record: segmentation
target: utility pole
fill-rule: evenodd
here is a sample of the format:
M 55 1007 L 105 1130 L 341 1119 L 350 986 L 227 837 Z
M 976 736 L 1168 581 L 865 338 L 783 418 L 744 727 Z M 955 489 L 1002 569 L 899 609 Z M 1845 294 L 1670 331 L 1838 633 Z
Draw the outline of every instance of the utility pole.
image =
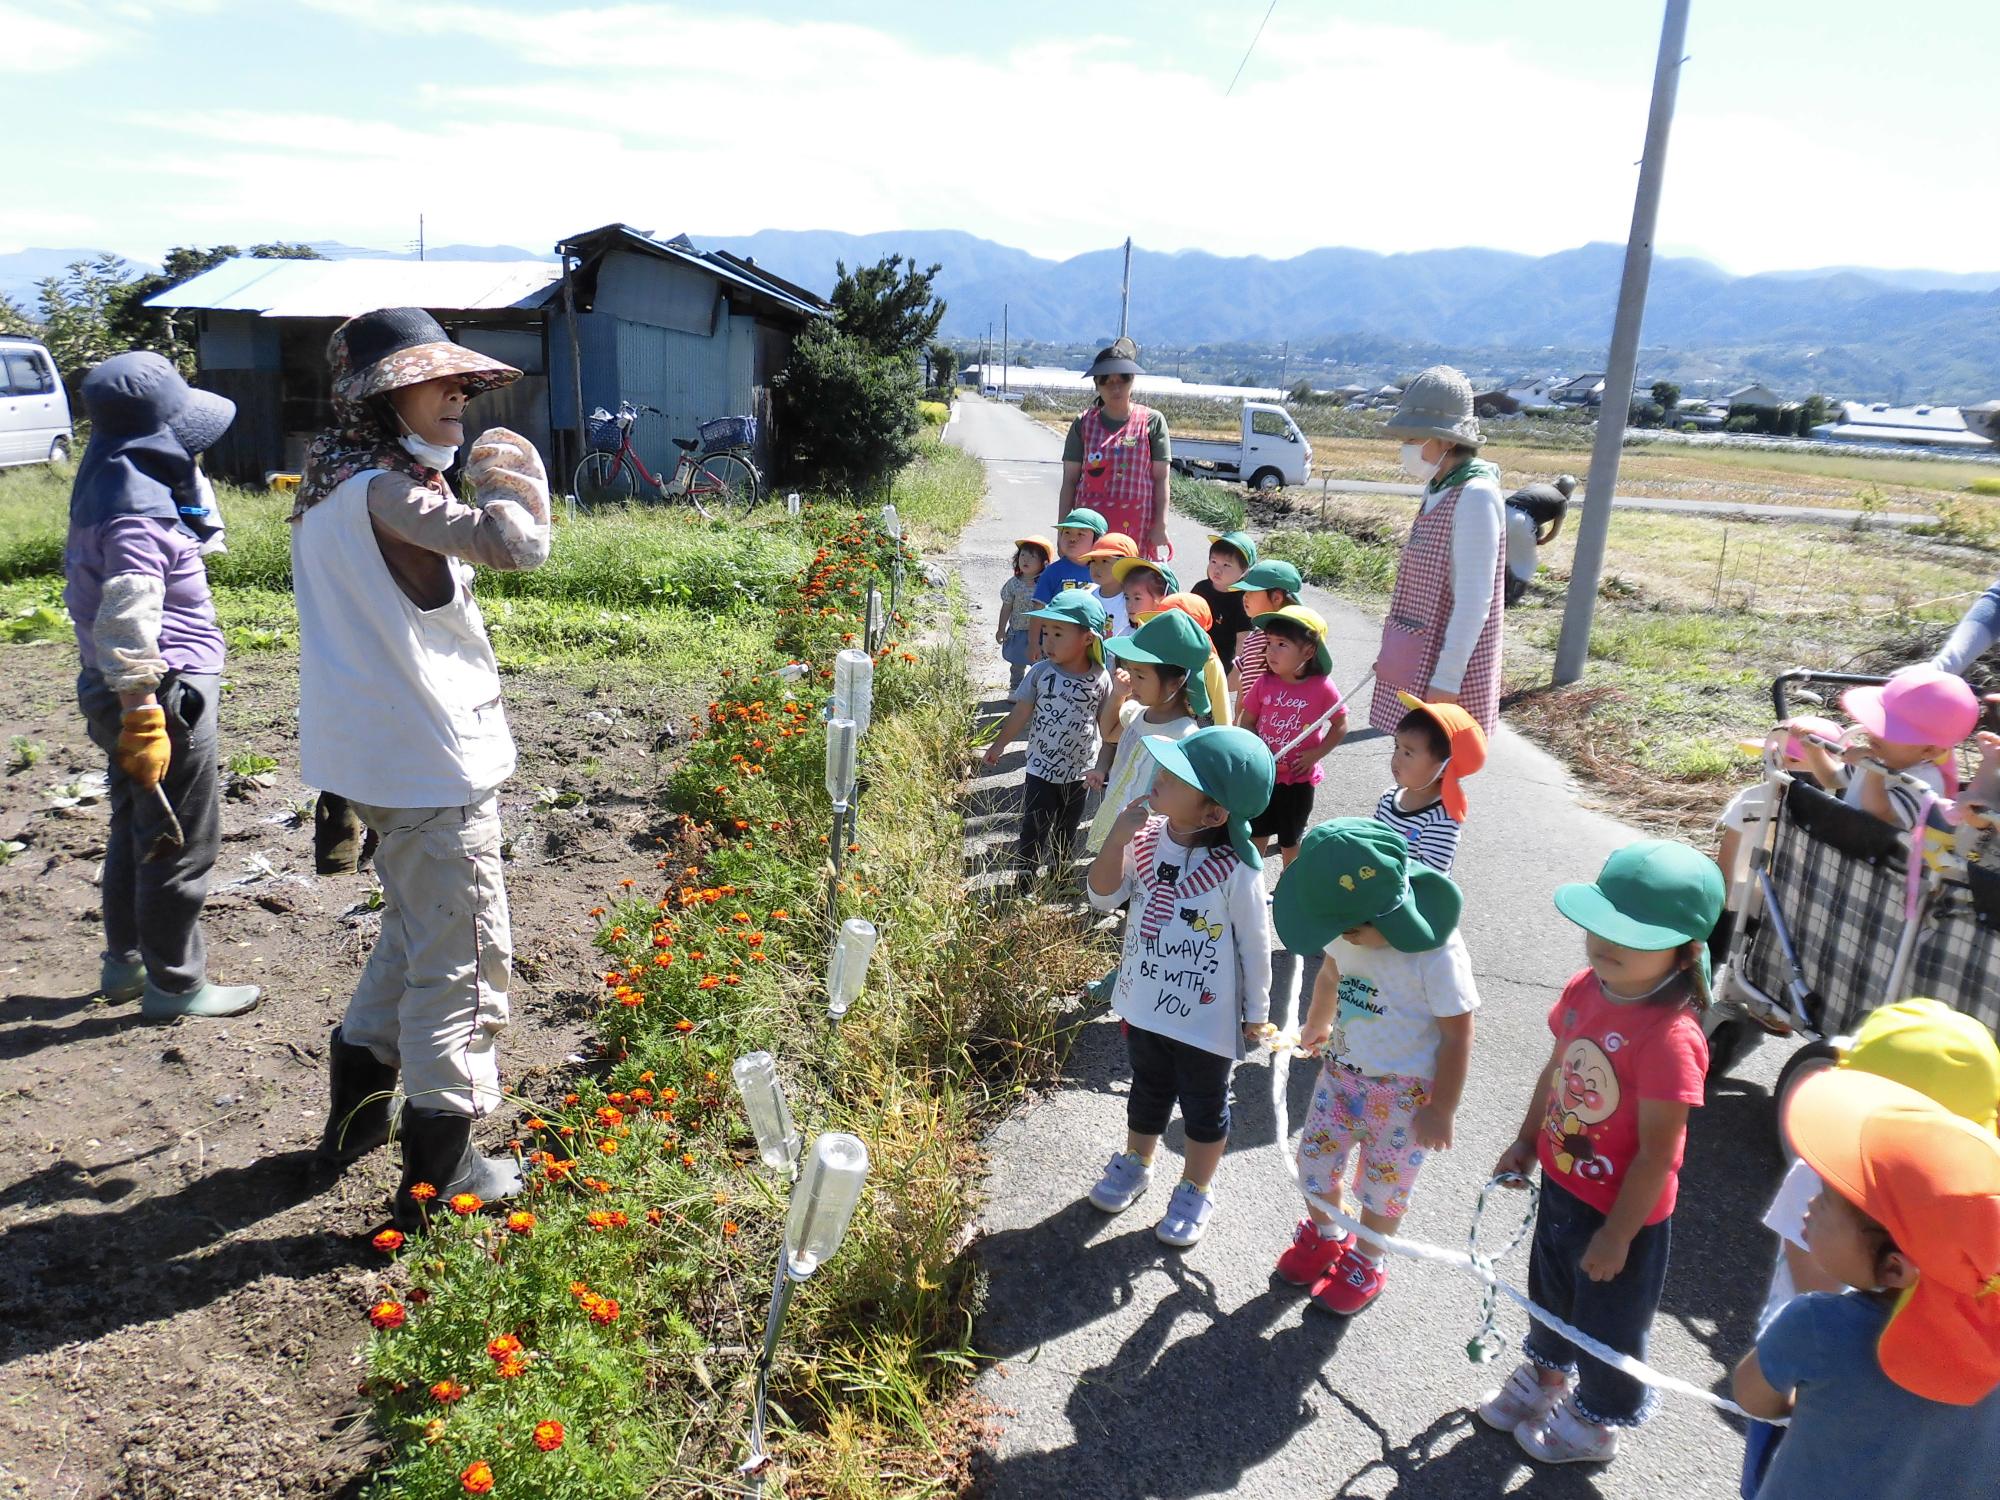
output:
M 1121 311 L 1119 325 L 1119 337 L 1125 337 L 1128 331 L 1132 249 L 1132 240 L 1128 235 L 1124 244 L 1124 266 L 1121 296 Z
M 1008 323 L 1008 305 L 1003 302 L 1002 337 L 1002 365 L 1003 375 L 1002 392 L 1004 400 L 1008 392 L 1008 366 L 1009 354 Z
M 420 263 L 425 259 L 425 230 L 424 215 L 420 213 L 419 222 L 419 229 L 418 250 Z
M 991 385 L 990 374 L 991 351 L 993 344 L 993 325 L 990 319 L 987 336 L 982 352 L 982 386 Z
M 1289 357 L 1289 343 L 1287 339 L 1282 343 L 1281 362 L 1281 377 L 1279 385 L 1282 390 L 1287 388 Z
M 1605 376 L 1605 382 L 1554 671 L 1554 684 L 1565 685 L 1580 680 L 1587 660 L 1592 621 L 1602 570 L 1636 367 L 1637 353 L 1649 280 L 1660 195 L 1684 49 L 1689 0 L 1666 0 L 1647 131 Z

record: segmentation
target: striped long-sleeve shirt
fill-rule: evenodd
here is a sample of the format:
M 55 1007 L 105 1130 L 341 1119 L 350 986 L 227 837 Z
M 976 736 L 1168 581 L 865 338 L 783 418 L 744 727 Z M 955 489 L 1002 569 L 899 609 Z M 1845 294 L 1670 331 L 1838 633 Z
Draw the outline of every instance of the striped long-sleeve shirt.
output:
M 1392 787 L 1383 793 L 1374 810 L 1374 818 L 1392 828 L 1402 836 L 1417 859 L 1444 874 L 1451 873 L 1459 841 L 1460 826 L 1446 811 L 1440 800 L 1414 813 L 1404 813 L 1397 805 L 1398 788 Z

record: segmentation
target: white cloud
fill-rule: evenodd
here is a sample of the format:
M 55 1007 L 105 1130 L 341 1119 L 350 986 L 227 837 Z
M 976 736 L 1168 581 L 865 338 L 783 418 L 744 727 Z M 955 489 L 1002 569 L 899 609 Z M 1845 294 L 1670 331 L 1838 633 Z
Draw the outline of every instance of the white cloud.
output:
M 0 4 L 0 37 L 6 40 L 0 48 L 0 74 L 60 72 L 94 60 L 114 46 L 115 36 L 99 27 L 57 19 L 49 15 L 44 5 L 32 10 L 17 4 Z

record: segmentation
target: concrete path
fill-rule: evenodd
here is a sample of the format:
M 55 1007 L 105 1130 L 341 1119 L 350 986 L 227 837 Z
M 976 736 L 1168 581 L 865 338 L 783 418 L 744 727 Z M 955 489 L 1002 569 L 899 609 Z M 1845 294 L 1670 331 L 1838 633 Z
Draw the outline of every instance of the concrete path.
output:
M 1467 1408 L 1512 1365 L 1474 1366 L 1463 1352 L 1479 1321 L 1474 1283 L 1453 1273 L 1397 1262 L 1381 1300 L 1350 1323 L 1325 1314 L 1270 1274 L 1302 1209 L 1274 1139 L 1264 1064 L 1239 1070 L 1235 1132 L 1216 1184 L 1218 1209 L 1202 1245 L 1175 1253 L 1153 1238 L 1182 1141 L 1171 1127 L 1153 1192 L 1125 1216 L 1108 1220 L 1082 1200 L 1107 1155 L 1122 1144 L 1126 1071 L 1115 1021 L 1086 1026 L 1060 1089 L 993 1131 L 981 1253 L 991 1281 L 978 1343 L 996 1362 L 981 1388 L 1009 1416 L 982 1469 L 994 1500 L 1226 1496 L 1305 1500 L 1326 1496 L 1456 1497 L 1515 1494 L 1718 1500 L 1735 1495 L 1742 1438 L 1730 1422 L 1686 1400 L 1671 1399 L 1607 1470 L 1535 1470 L 1510 1437 L 1485 1430 Z M 1517 1127 L 1549 1043 L 1544 1018 L 1563 981 L 1583 964 L 1581 935 L 1550 904 L 1557 883 L 1588 877 L 1633 831 L 1578 806 L 1564 769 L 1504 727 L 1477 779 L 1457 870 L 1468 897 L 1464 928 L 1485 1000 L 1455 1148 L 1427 1165 L 1406 1230 L 1412 1237 L 1462 1247 L 1474 1196 Z M 1653 1343 L 1654 1363 L 1698 1384 L 1720 1385 L 1749 1341 L 1772 1250 L 1756 1220 L 1779 1175 L 1768 1090 L 1783 1055 L 1768 1046 L 1720 1083 L 1695 1117 L 1669 1280 Z M 1006 678 L 991 636 L 1014 536 L 1049 529 L 1055 518 L 1059 437 L 1011 409 L 967 399 L 950 438 L 988 462 L 988 498 L 955 559 L 974 609 L 973 646 L 997 707 Z M 1329 758 L 1315 816 L 1365 815 L 1388 780 L 1384 740 L 1355 735 Z M 1307 600 L 1331 621 L 1337 680 L 1350 687 L 1373 658 L 1379 627 L 1351 606 L 1311 590 Z M 1177 519 L 1171 529 L 1185 582 L 1206 563 L 1204 529 Z M 1290 1109 L 1295 1128 L 1307 1109 L 1314 1064 L 1297 1063 L 1291 1072 Z M 1494 1210 L 1486 1234 L 1503 1239 L 1521 1220 L 1511 1195 Z M 1501 1325 L 1512 1346 L 1524 1320 L 1509 1310 Z M 1525 1283 L 1525 1249 L 1504 1266 Z M 1018 751 L 995 780 L 1019 777 Z

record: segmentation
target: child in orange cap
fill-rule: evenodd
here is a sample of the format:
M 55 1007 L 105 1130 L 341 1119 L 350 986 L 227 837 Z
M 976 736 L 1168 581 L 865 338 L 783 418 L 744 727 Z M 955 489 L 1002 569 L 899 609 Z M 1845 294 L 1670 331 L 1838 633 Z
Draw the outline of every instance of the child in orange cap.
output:
M 1757 1417 L 1791 1419 L 1791 1427 L 1758 1493 L 1760 1500 L 1825 1500 L 1832 1496 L 1992 1496 L 2000 1469 L 2000 1139 L 1904 1084 L 1851 1069 L 1834 1069 L 1801 1082 L 1787 1106 L 1784 1123 L 1792 1144 L 1826 1184 L 1808 1212 L 1805 1234 L 1815 1260 L 1852 1290 L 1798 1297 L 1773 1320 L 1734 1372 L 1734 1398 Z
M 1001 645 L 1003 659 L 1010 665 L 1010 691 L 1019 687 L 1030 659 L 1029 629 L 1016 623 L 1037 605 L 1035 589 L 1041 574 L 1055 559 L 1055 544 L 1041 535 L 1030 535 L 1016 540 L 1012 575 L 1001 587 L 1001 608 L 996 630 L 996 642 Z
M 1115 574 L 1116 562 L 1138 556 L 1137 544 L 1130 536 L 1116 532 L 1105 532 L 1081 558 L 1091 573 L 1091 588 L 1103 606 L 1107 621 L 1104 635 L 1108 638 L 1127 634 L 1131 627 L 1129 612 Z
M 1484 767 L 1487 738 L 1476 720 L 1459 705 L 1426 703 L 1407 692 L 1398 694 L 1407 711 L 1395 730 L 1391 766 L 1393 785 L 1378 799 L 1373 816 L 1403 836 L 1414 858 L 1446 875 L 1451 874 L 1462 826 L 1468 807 L 1461 780 Z

